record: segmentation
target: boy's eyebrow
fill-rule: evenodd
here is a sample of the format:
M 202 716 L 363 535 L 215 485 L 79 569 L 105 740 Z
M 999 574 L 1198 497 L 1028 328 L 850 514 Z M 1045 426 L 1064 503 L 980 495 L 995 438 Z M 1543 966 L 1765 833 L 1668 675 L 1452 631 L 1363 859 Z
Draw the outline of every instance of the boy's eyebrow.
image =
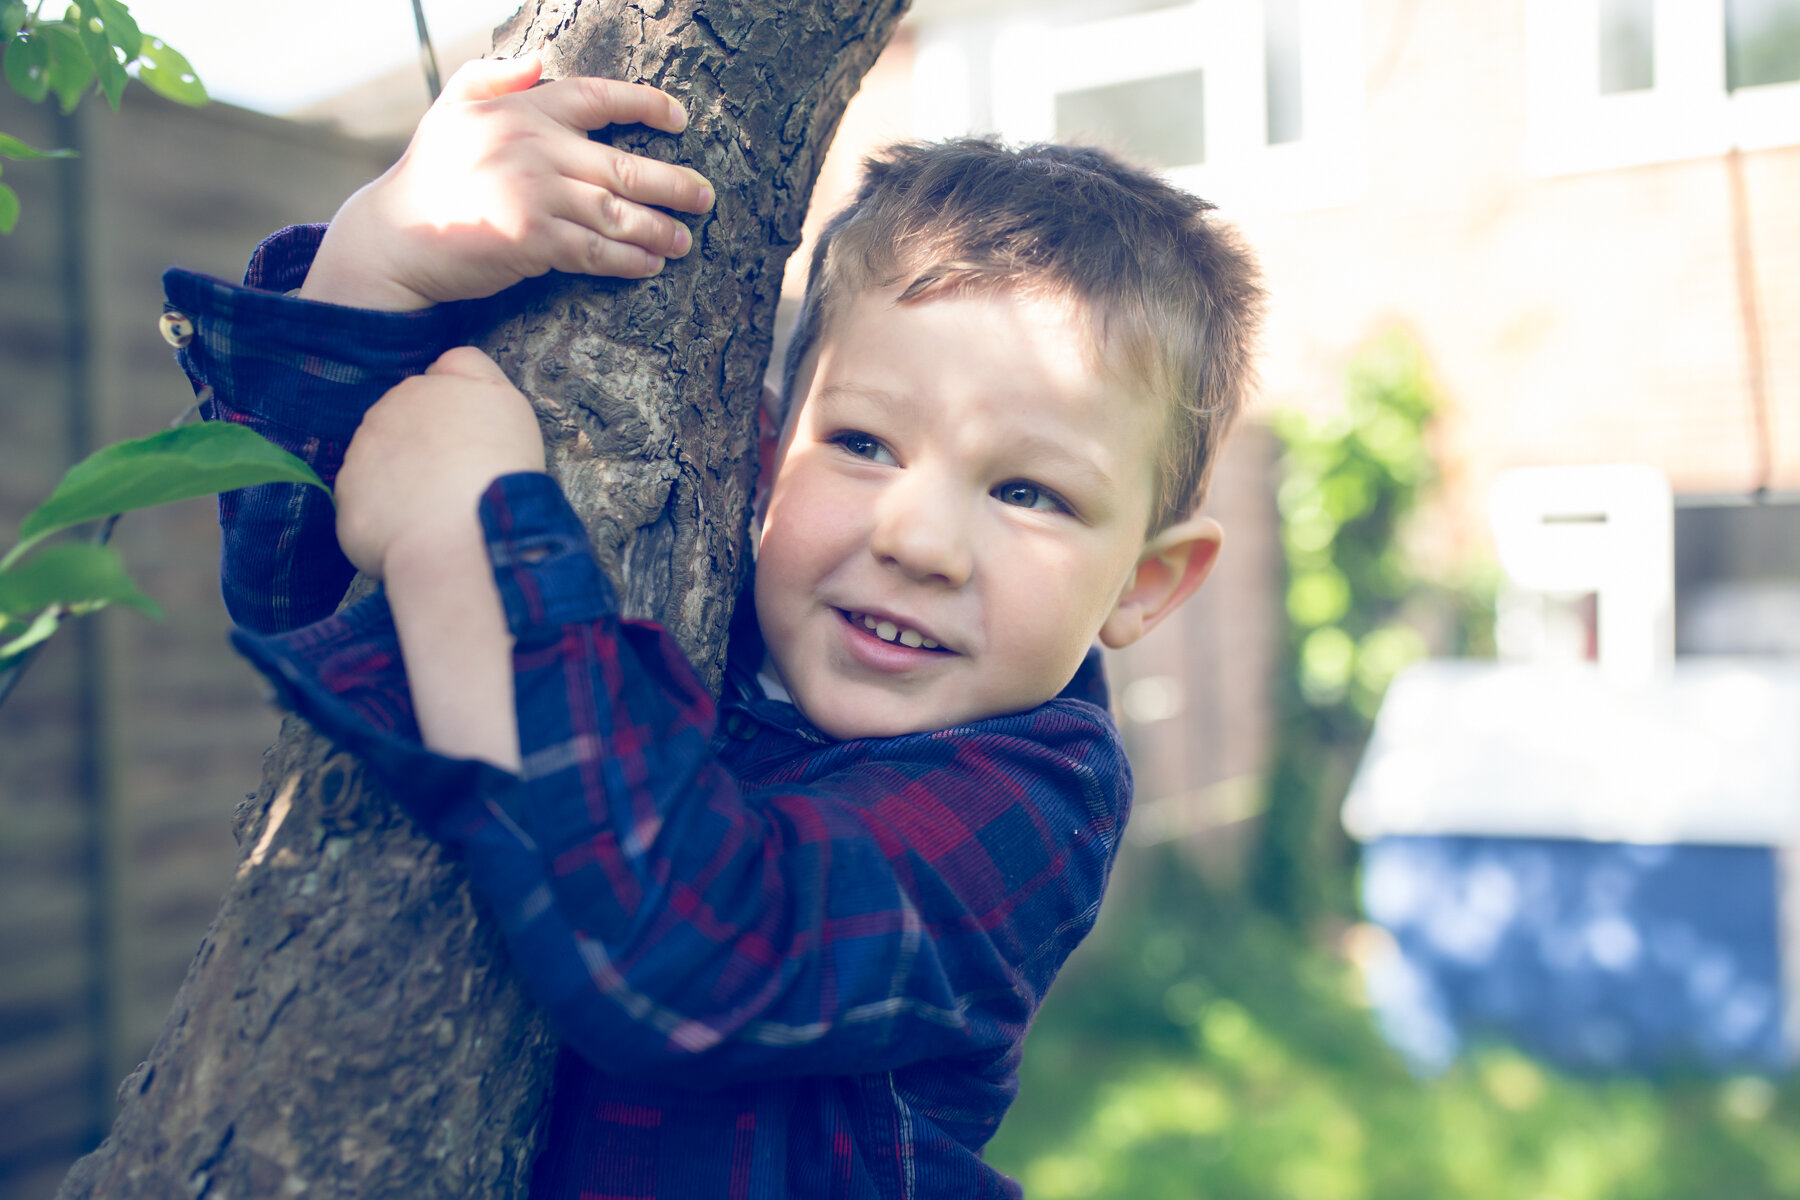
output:
M 1099 491 L 1114 491 L 1117 486 L 1112 476 L 1095 460 L 1072 451 L 1062 443 L 1039 434 L 1026 432 L 1010 439 L 1009 446 L 1018 456 L 1038 459 L 1054 470 L 1079 477 L 1082 483 Z M 816 399 L 827 403 L 846 400 L 866 401 L 881 409 L 893 408 L 901 403 L 900 398 L 892 393 L 852 382 L 839 382 L 823 386 Z
M 884 408 L 894 407 L 898 402 L 898 398 L 891 393 L 878 389 L 851 382 L 837 382 L 823 386 L 818 395 L 818 399 L 824 401 L 835 401 L 843 399 L 858 399 L 871 401 Z
M 1094 460 L 1071 451 L 1061 443 L 1038 435 L 1026 434 L 1014 440 L 1013 447 L 1022 457 L 1032 457 L 1047 463 L 1053 470 L 1080 477 L 1090 487 L 1103 491 L 1112 491 L 1116 486 L 1112 477 Z

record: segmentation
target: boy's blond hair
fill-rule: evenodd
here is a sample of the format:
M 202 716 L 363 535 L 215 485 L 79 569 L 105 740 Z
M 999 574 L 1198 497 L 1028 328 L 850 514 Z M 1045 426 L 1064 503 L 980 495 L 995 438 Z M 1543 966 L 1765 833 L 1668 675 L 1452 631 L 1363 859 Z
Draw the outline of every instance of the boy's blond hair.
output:
M 901 304 L 969 288 L 1015 289 L 1065 298 L 1077 303 L 1091 321 L 1100 358 L 1166 404 L 1168 413 L 1150 529 L 1154 533 L 1189 516 L 1203 500 L 1217 448 L 1242 406 L 1253 375 L 1252 356 L 1263 303 L 1256 265 L 1233 231 L 1206 218 L 1212 205 L 1100 150 L 1063 144 L 1010 148 L 991 138 L 964 138 L 941 143 L 900 143 L 867 158 L 857 196 L 828 222 L 814 250 L 808 284 L 784 362 L 782 402 L 792 404 L 795 379 L 846 302 L 869 288 L 903 284 Z

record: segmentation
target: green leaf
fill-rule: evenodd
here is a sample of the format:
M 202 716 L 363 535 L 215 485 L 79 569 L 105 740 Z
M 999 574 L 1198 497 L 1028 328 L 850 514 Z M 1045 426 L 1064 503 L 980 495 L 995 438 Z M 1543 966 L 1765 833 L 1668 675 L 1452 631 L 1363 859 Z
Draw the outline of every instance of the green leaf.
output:
M 39 150 L 19 139 L 0 132 L 0 158 L 19 160 L 33 160 L 75 157 L 75 152 L 67 149 Z
M 94 15 L 98 17 L 110 42 L 122 51 L 127 61 L 135 60 L 141 52 L 143 36 L 136 22 L 130 15 L 125 5 L 116 0 L 83 0 L 84 6 L 90 6 Z
M 105 30 L 87 10 L 73 4 L 65 15 L 65 21 L 72 15 L 75 19 L 72 23 L 91 63 L 100 88 L 112 109 L 117 110 L 128 77 L 113 45 Z
M 0 636 L 11 635 L 13 630 L 23 625 L 23 631 L 0 645 L 0 670 L 11 666 L 11 660 L 51 636 L 58 629 L 63 614 L 58 608 L 50 607 L 39 613 L 29 624 L 9 621 L 0 628 Z
M 3 0 L 0 4 L 0 40 L 11 39 L 25 24 L 30 10 L 23 0 Z
M 201 105 L 209 102 L 210 97 L 186 58 L 159 38 L 152 36 L 146 39 L 138 70 L 138 79 L 154 92 L 170 100 L 187 105 Z
M 25 564 L 0 571 L 0 610 L 16 616 L 35 612 L 51 605 L 89 609 L 111 603 L 123 603 L 160 619 L 161 608 L 137 589 L 115 548 L 87 542 L 66 542 L 45 548 Z
M 292 482 L 325 487 L 315 472 L 303 462 L 247 428 L 223 421 L 181 426 L 148 437 L 104 447 L 70 469 L 47 500 L 26 516 L 20 527 L 20 544 L 0 564 L 1 569 L 20 556 L 29 545 L 58 530 L 118 513 L 266 482 Z
M 50 48 L 50 65 L 49 72 L 50 90 L 56 95 L 65 114 L 73 111 L 84 91 L 96 76 L 87 51 L 75 29 L 67 24 L 46 24 L 40 27 Z
M 20 212 L 20 205 L 16 192 L 8 185 L 0 184 L 0 234 L 10 234 L 15 226 Z
M 4 50 L 3 71 L 9 83 L 21 96 L 34 103 L 42 101 L 48 91 L 49 46 L 41 38 L 28 33 L 11 39 Z

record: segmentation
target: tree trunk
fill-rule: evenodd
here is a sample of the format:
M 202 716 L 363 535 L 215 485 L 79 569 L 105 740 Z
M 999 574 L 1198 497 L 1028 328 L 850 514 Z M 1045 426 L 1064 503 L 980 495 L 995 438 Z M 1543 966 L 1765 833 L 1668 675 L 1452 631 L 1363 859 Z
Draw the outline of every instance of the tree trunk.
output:
M 59 1197 L 481 1197 L 521 1195 L 528 1184 L 554 1044 L 508 966 L 498 933 L 472 897 L 461 867 L 416 830 L 357 763 L 291 716 L 266 758 L 260 791 L 237 814 L 243 859 L 148 1060 L 121 1085 L 121 1113 L 104 1143 L 70 1171 Z M 755 415 L 786 258 L 797 242 L 813 180 L 846 103 L 896 25 L 906 0 L 535 0 L 496 33 L 497 53 L 541 50 L 550 76 L 589 74 L 657 83 L 687 104 L 691 125 L 680 138 L 635 131 L 617 144 L 698 167 L 718 190 L 716 211 L 695 222 L 695 250 L 654 280 L 631 283 L 558 278 L 521 288 L 522 308 L 482 342 L 539 408 L 551 463 L 632 615 L 651 615 L 669 628 L 716 687 L 733 598 L 742 579 L 747 506 L 754 475 Z

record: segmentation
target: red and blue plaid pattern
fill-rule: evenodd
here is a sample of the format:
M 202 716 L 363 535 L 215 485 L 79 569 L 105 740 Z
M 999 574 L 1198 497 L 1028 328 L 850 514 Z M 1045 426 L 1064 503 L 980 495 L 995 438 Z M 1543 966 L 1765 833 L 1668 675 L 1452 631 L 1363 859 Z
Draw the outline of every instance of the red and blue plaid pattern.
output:
M 257 488 L 222 499 L 225 587 L 243 652 L 273 681 L 286 704 L 360 756 L 426 830 L 462 854 L 476 889 L 503 927 L 517 965 L 565 1041 L 534 1197 L 987 1197 L 1019 1194 L 980 1154 L 1014 1096 L 1021 1040 L 1055 972 L 1094 921 L 1128 807 L 1129 774 L 1092 657 L 1061 697 L 1026 713 L 897 738 L 834 742 L 754 684 L 762 649 L 746 602 L 735 628 L 725 700 L 714 703 L 669 635 L 652 624 L 623 620 L 576 517 L 549 476 L 525 473 L 495 480 L 479 510 L 515 645 L 515 691 L 524 767 L 519 777 L 421 748 L 392 620 L 380 594 L 331 615 L 349 573 L 332 537 L 331 510 L 291 488 Z M 208 416 L 252 424 L 332 477 L 364 408 L 460 336 L 453 310 L 396 316 L 329 308 L 175 271 L 165 278 L 170 303 L 195 321 L 197 336 L 182 358 L 197 387 L 211 387 Z M 248 283 L 278 290 L 297 285 L 318 233 L 298 229 L 259 249 Z

